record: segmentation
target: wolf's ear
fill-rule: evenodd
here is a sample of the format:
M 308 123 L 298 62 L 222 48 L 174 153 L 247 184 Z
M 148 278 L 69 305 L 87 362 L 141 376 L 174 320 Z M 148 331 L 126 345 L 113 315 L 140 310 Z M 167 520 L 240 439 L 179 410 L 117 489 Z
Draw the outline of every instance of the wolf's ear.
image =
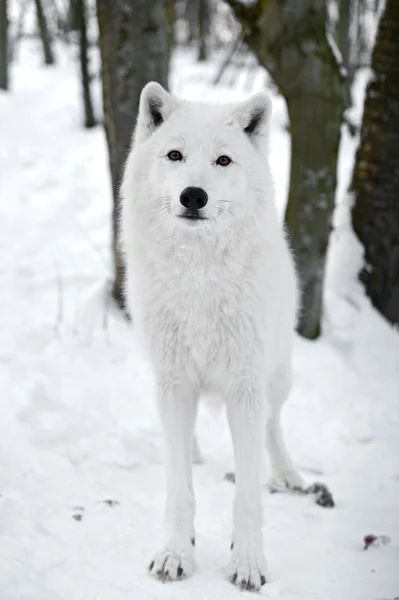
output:
M 247 136 L 255 141 L 259 137 L 265 135 L 267 131 L 271 113 L 271 101 L 266 92 L 260 92 L 240 104 L 234 109 L 235 118 L 237 118 L 244 132 Z
M 178 101 L 159 84 L 155 82 L 149 82 L 143 89 L 141 93 L 140 100 L 136 132 L 136 139 L 140 141 L 144 140 L 166 120 L 171 113 L 178 105 Z

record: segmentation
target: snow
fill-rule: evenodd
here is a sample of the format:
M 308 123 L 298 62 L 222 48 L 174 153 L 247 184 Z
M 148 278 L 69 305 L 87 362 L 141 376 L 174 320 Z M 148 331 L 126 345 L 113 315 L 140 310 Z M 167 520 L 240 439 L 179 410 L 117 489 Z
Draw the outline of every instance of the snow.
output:
M 223 476 L 233 468 L 232 450 L 224 414 L 214 416 L 201 409 L 197 428 L 205 463 L 193 467 L 197 500 L 197 571 L 191 579 L 165 586 L 147 576 L 146 566 L 161 540 L 164 498 L 164 483 L 159 426 L 153 399 L 153 382 L 148 365 L 144 362 L 132 331 L 107 297 L 110 274 L 110 188 L 105 140 L 101 127 L 85 132 L 81 127 L 81 110 L 77 66 L 70 51 L 57 47 L 58 66 L 44 69 L 36 43 L 25 41 L 12 72 L 12 93 L 0 95 L 0 255 L 0 417 L 0 600 L 226 600 L 240 595 L 223 577 L 223 567 L 228 561 L 234 488 Z M 296 338 L 294 360 L 295 386 L 284 416 L 288 444 L 308 481 L 323 480 L 335 494 L 336 508 L 321 509 L 308 497 L 263 492 L 264 542 L 269 565 L 269 583 L 260 591 L 263 597 L 284 600 L 391 600 L 399 594 L 399 410 L 399 336 L 371 307 L 355 277 L 362 253 L 350 229 L 347 188 L 355 143 L 344 134 L 339 173 L 338 207 L 330 250 L 323 338 L 313 343 Z M 222 100 L 244 97 L 241 79 L 233 89 L 208 85 L 218 65 L 194 65 L 190 53 L 178 53 L 173 66 L 172 88 L 185 96 Z M 289 144 L 284 103 L 274 92 L 270 150 L 279 207 L 282 214 L 288 185 Z M 388 545 L 363 551 L 364 534 L 387 534 L 392 539 Z M 265 75 L 260 69 L 252 83 L 255 92 L 265 84 Z M 355 94 L 361 105 L 362 88 Z

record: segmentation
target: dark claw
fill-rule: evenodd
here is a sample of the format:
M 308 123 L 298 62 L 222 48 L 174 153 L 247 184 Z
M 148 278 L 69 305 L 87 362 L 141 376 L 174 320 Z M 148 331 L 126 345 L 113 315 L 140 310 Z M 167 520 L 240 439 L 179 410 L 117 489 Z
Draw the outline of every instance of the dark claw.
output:
M 183 573 L 183 567 L 182 569 L 181 565 L 179 565 L 177 571 L 177 575 L 179 578 L 182 577 Z
M 237 573 L 234 573 L 231 579 L 231 583 L 236 584 L 237 577 Z
M 261 587 L 266 584 L 266 580 L 265 576 L 261 575 Z
M 191 542 L 192 546 L 195 546 L 195 538 L 193 538 L 195 537 L 191 538 Z
M 248 589 L 249 581 L 248 582 L 244 580 L 241 582 L 240 589 L 243 591 Z
M 154 561 L 152 561 L 149 566 L 149 571 L 151 572 L 154 566 Z
M 234 542 L 231 542 L 230 550 L 232 551 L 234 547 Z

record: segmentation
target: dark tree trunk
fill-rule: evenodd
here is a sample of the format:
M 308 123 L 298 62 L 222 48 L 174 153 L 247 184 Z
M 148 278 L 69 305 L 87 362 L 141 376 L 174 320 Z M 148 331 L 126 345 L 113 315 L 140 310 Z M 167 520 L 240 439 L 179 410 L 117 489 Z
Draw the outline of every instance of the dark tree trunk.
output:
M 185 0 L 184 14 L 187 25 L 187 42 L 190 43 L 196 39 L 198 31 L 198 0 Z
M 286 101 L 290 119 L 291 141 L 291 166 L 289 195 L 285 221 L 296 258 L 302 293 L 302 309 L 298 326 L 299 333 L 312 340 L 319 336 L 322 307 L 322 294 L 326 254 L 334 204 L 337 160 L 341 123 L 344 106 L 343 82 L 337 61 L 326 33 L 326 0 L 260 0 L 248 7 L 235 0 L 228 0 L 242 26 L 244 40 L 263 66 L 268 70 Z
M 365 265 L 360 274 L 367 293 L 375 307 L 391 322 L 399 325 L 399 2 L 395 0 L 387 0 L 386 7 L 380 21 L 375 45 L 372 56 L 372 68 L 373 76 L 367 88 L 365 101 L 360 143 L 356 157 L 352 186 L 354 197 L 354 206 L 352 214 L 354 230 L 364 247 L 365 255 Z
M 0 0 L 0 89 L 7 90 L 8 86 L 8 31 L 7 0 Z
M 337 31 L 338 44 L 340 48 L 342 55 L 343 66 L 348 70 L 350 61 L 350 30 L 351 2 L 354 0 L 339 0 L 339 11 Z
M 68 19 L 67 17 L 68 25 L 68 31 L 77 31 L 79 28 L 78 4 L 79 0 L 71 0 L 69 1 L 68 10 Z
M 164 0 L 165 9 L 166 31 L 167 35 L 168 55 L 170 57 L 172 51 L 175 43 L 175 27 L 176 13 L 175 0 Z
M 351 88 L 353 81 L 353 70 L 351 62 L 351 42 L 350 38 L 351 16 L 351 7 L 354 0 L 339 0 L 339 17 L 337 31 L 338 45 L 342 55 L 342 62 L 347 75 L 345 85 L 346 99 L 346 103 L 349 107 L 352 103 L 351 96 Z
M 146 83 L 154 79 L 167 88 L 168 66 L 168 51 L 163 0 L 107 0 L 97 0 L 97 12 L 100 36 L 100 46 L 102 62 L 104 121 L 109 153 L 113 195 L 113 235 L 114 275 L 113 294 L 120 306 L 124 308 L 123 290 L 124 266 L 118 242 L 118 233 L 117 218 L 119 211 L 119 188 L 123 167 L 129 148 L 138 109 L 141 90 Z
M 208 55 L 207 48 L 207 44 L 209 35 L 210 27 L 210 11 L 209 0 L 198 0 L 198 60 L 202 61 L 206 60 Z
M 85 0 L 77 0 L 76 7 L 76 13 L 78 22 L 80 41 L 80 64 L 82 85 L 84 112 L 84 122 L 86 128 L 90 128 L 96 125 L 91 95 L 90 83 L 89 64 L 88 45 L 86 19 L 86 5 Z
M 326 96 L 323 100 L 321 94 L 328 94 L 328 87 L 316 90 L 287 102 L 291 125 L 291 161 L 289 194 L 285 220 L 296 259 L 296 263 L 300 279 L 302 312 L 299 319 L 298 332 L 305 337 L 311 339 L 317 338 L 320 332 L 325 262 L 334 203 L 336 180 L 336 165 L 339 143 L 339 126 L 341 115 Z
M 41 0 L 35 0 L 37 18 L 40 35 L 42 41 L 45 63 L 47 65 L 53 65 L 55 62 L 51 41 L 51 37 L 50 35 L 46 17 Z

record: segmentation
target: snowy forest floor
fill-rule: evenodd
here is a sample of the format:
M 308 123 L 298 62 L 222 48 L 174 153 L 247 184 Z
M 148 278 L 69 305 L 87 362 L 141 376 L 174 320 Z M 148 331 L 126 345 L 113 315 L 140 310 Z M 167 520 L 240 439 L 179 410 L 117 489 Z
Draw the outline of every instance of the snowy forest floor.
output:
M 201 409 L 197 428 L 205 463 L 193 467 L 197 500 L 197 571 L 191 579 L 164 585 L 148 577 L 146 566 L 161 540 L 165 488 L 159 426 L 153 400 L 153 382 L 148 365 L 143 362 L 132 330 L 109 300 L 111 196 L 104 134 L 101 126 L 87 132 L 81 128 L 80 85 L 73 51 L 58 47 L 58 65 L 44 68 L 35 41 L 23 42 L 12 75 L 12 92 L 0 95 L 0 256 L 0 600 L 222 600 L 238 598 L 240 593 L 224 580 L 223 567 L 228 562 L 234 486 L 223 478 L 233 467 L 232 450 L 224 413 L 215 416 Z M 288 445 L 307 481 L 323 480 L 335 494 L 336 508 L 320 509 L 311 498 L 263 492 L 265 554 L 269 563 L 269 581 L 260 595 L 283 600 L 393 600 L 399 592 L 399 335 L 373 311 L 354 278 L 361 253 L 350 231 L 344 192 L 351 170 L 354 142 L 344 137 L 340 161 L 340 193 L 329 262 L 323 338 L 313 344 L 296 338 L 294 360 L 295 386 L 283 417 Z M 176 55 L 171 76 L 172 90 L 189 98 L 230 100 L 248 95 L 238 82 L 233 88 L 209 84 L 217 64 L 195 65 L 189 52 Z M 270 151 L 279 207 L 282 213 L 288 178 L 289 142 L 283 101 L 274 94 Z M 363 536 L 370 533 L 390 535 L 390 544 L 363 550 Z M 260 69 L 254 79 L 253 92 L 265 84 L 265 76 Z

